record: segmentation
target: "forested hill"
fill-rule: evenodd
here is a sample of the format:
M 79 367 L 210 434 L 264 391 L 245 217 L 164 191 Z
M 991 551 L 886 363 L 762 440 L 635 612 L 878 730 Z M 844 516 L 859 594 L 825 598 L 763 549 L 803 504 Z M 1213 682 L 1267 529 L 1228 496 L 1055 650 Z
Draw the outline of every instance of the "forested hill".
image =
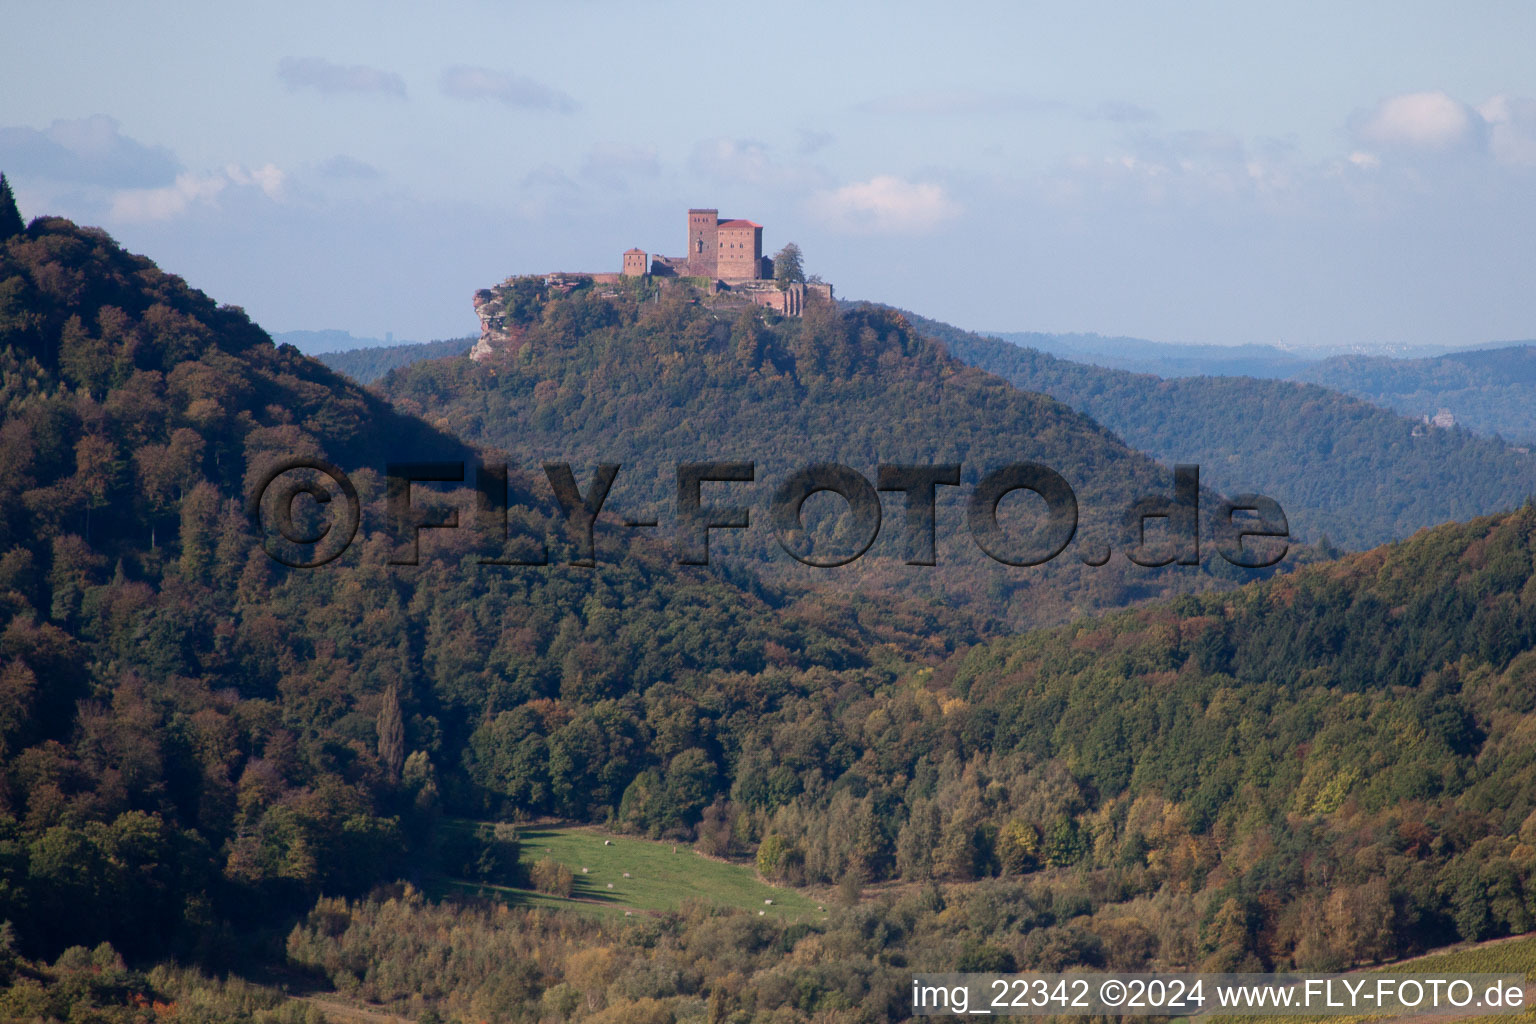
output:
M 1294 378 L 1352 394 L 1412 417 L 1433 416 L 1442 410 L 1450 411 L 1458 423 L 1483 435 L 1498 435 L 1526 446 L 1536 441 L 1536 344 L 1527 343 L 1412 360 L 1365 356 L 1342 356 L 1329 359 L 1296 373 Z
M 1195 377 L 1167 379 L 1076 363 L 913 315 L 919 330 L 942 341 L 959 359 L 1005 378 L 1023 390 L 1047 393 L 1089 415 L 1129 443 L 1163 461 L 1199 463 L 1204 483 L 1225 493 L 1261 492 L 1279 501 L 1297 535 L 1362 550 L 1428 526 L 1516 507 L 1536 490 L 1536 457 L 1459 428 L 1433 428 L 1356 398 L 1310 384 L 1242 377 Z
M 906 779 L 906 825 L 893 844 L 903 875 L 977 872 L 1045 861 L 1092 865 L 1095 891 L 1115 894 L 1080 930 L 1101 938 L 1103 956 L 1133 932 L 1168 954 L 1211 970 L 1320 969 L 1422 949 L 1446 941 L 1525 932 L 1536 926 L 1536 754 L 1524 737 L 1536 722 L 1536 510 L 1531 504 L 1512 514 L 1429 530 L 1408 541 L 1220 595 L 1190 598 L 974 647 L 924 682 L 873 745 L 892 754 L 888 770 Z M 918 750 L 954 751 L 935 774 L 907 760 Z M 785 814 L 786 845 L 815 842 Z M 942 717 L 919 712 L 924 698 L 949 709 Z
M 1536 751 L 1526 739 L 1536 720 L 1536 505 L 1507 515 L 1440 527 L 1406 541 L 1222 594 L 1193 596 L 976 645 L 936 670 L 918 669 L 857 713 L 801 709 L 801 729 L 823 722 L 848 746 L 849 775 L 824 796 L 774 802 L 758 852 L 758 866 L 775 878 L 829 881 L 847 876 L 951 881 L 1019 878 L 1019 885 L 979 892 L 967 906 L 992 948 L 1024 970 L 1157 964 L 1217 970 L 1326 970 L 1536 928 Z M 764 753 L 761 763 L 794 774 L 814 769 L 785 742 Z M 739 801 L 766 799 L 742 780 L 734 792 Z
M 60 951 L 107 940 L 139 965 L 172 956 L 228 968 L 295 961 L 422 1011 L 483 1019 L 621 1019 L 633 1003 L 659 1021 L 744 1005 L 800 1021 L 827 1009 L 881 1020 L 897 1014 L 913 971 L 1065 969 L 1331 970 L 1445 943 L 1531 930 L 1536 898 L 1536 509 L 1434 529 L 1399 544 L 1236 589 L 1192 595 L 979 644 L 945 608 L 858 594 L 791 601 L 742 572 L 678 566 L 670 548 L 603 530 L 595 569 L 486 567 L 468 530 L 423 539 L 420 566 L 391 566 L 375 459 L 410 455 L 403 441 L 452 445 L 452 438 L 370 397 L 99 233 L 47 218 L 0 242 L 0 537 L 0 1016 L 83 1019 L 87 996 L 119 1007 L 111 1019 L 143 1021 L 186 977 L 132 978 L 110 949 Z M 764 377 L 746 395 L 793 395 L 789 385 L 868 409 L 953 381 L 984 423 L 1016 423 L 1113 465 L 1126 457 L 1063 408 L 959 366 L 889 313 L 840 316 L 771 332 L 662 304 L 638 336 L 617 307 L 580 301 L 549 306 L 547 347 L 484 369 L 448 363 L 391 382 L 443 422 L 526 409 L 531 429 L 574 428 L 583 415 L 656 434 L 661 419 L 740 408 L 720 368 L 733 360 Z M 403 878 L 448 893 L 456 880 L 515 880 L 515 839 L 444 827 L 443 818 L 561 815 L 749 858 L 770 878 L 840 885 L 847 907 L 794 924 L 702 907 L 602 928 L 550 910 L 436 908 L 374 888 Z M 242 507 L 250 474 L 289 449 L 324 455 L 354 473 L 364 504 L 357 548 L 318 570 L 282 570 L 262 551 Z M 543 505 L 514 481 L 508 517 L 521 528 L 545 528 Z M 619 403 L 574 370 L 622 371 Z M 861 885 L 895 878 L 906 895 L 860 901 Z M 748 408 L 796 460 L 805 441 Z M 583 348 L 560 350 L 562 316 L 577 318 Z M 250 1002 L 228 1019 L 275 1019 Z M 635 366 L 641 337 L 659 348 Z
M 600 820 L 618 812 L 636 778 L 644 779 L 635 819 L 659 827 L 686 827 L 728 786 L 736 733 L 789 696 L 820 686 L 814 671 L 862 671 L 873 649 L 940 656 L 967 637 L 964 624 L 862 601 L 829 608 L 787 604 L 750 580 L 683 566 L 644 538 L 621 546 L 600 531 L 599 568 L 482 566 L 483 548 L 469 530 L 428 532 L 418 566 L 391 565 L 381 472 L 386 460 L 464 458 L 464 444 L 394 409 L 290 348 L 278 348 L 236 308 L 222 307 L 95 230 L 41 218 L 0 244 L 0 610 L 0 919 L 3 950 L 52 956 L 67 945 L 109 940 L 130 956 L 240 957 L 242 941 L 310 906 L 319 892 L 354 893 L 431 866 L 438 814 L 549 813 Z M 362 495 L 362 527 L 352 549 L 328 566 L 290 571 L 267 557 L 244 509 L 247 487 L 271 460 L 296 454 L 328 458 L 350 473 Z M 549 533 L 544 507 L 514 480 L 507 503 L 513 528 Z M 414 502 L 434 503 L 431 487 L 419 487 Z
M 619 513 L 669 524 L 675 513 L 677 463 L 725 460 L 755 462 L 757 480 L 712 491 L 753 508 L 753 530 L 713 532 L 710 558 L 759 570 L 778 585 L 836 593 L 890 593 L 930 599 L 1023 625 L 1063 621 L 1074 613 L 1254 577 L 1227 565 L 1207 543 L 1204 564 L 1145 568 L 1128 560 L 1123 512 L 1144 495 L 1172 495 L 1174 474 L 1053 398 L 1016 389 L 997 377 L 966 366 L 917 333 L 900 314 L 811 304 L 803 318 L 765 320 L 755 311 L 727 314 L 674 299 L 639 304 L 584 292 L 548 299 L 537 282 L 521 281 L 507 308 L 518 310 L 513 342 L 484 363 L 460 360 L 418 362 L 385 377 L 378 389 L 397 405 L 465 438 L 503 449 L 529 467 L 556 458 L 574 461 L 585 478 L 594 463 L 621 464 L 609 500 Z M 827 461 L 846 464 L 874 483 L 878 463 L 961 464 L 961 486 L 938 488 L 937 566 L 908 565 L 900 495 L 886 497 L 886 522 L 869 552 L 850 565 L 828 570 L 799 565 L 780 549 L 767 513 L 775 487 L 795 470 Z M 1069 548 L 1047 565 L 1005 566 L 981 554 L 966 525 L 966 500 L 983 473 L 1027 460 L 1061 473 L 1076 494 L 1081 524 Z M 858 550 L 844 521 L 816 532 L 819 553 Z M 1010 531 L 1030 521 L 1031 506 L 1019 501 Z M 1106 545 L 1114 551 L 1108 565 L 1083 564 Z M 1203 511 L 1214 513 L 1217 498 L 1207 492 Z

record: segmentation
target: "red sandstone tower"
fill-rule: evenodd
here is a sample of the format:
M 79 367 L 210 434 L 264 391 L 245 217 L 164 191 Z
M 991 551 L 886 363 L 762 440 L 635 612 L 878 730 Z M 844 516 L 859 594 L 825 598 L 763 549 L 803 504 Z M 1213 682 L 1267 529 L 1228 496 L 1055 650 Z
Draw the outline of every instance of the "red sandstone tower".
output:
M 688 215 L 687 275 L 717 278 L 719 252 L 718 225 L 718 209 L 689 209 Z
M 717 229 L 719 244 L 717 264 L 717 276 L 724 280 L 754 280 L 761 277 L 762 249 L 762 225 L 741 218 L 718 222 Z

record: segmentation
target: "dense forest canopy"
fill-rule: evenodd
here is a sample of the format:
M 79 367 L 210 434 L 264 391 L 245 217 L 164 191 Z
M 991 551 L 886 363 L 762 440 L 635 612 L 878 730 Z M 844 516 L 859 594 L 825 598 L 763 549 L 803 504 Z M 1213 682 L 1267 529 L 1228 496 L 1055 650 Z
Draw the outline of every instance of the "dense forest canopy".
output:
M 599 572 L 478 567 L 467 531 L 426 549 L 420 567 L 392 567 L 379 467 L 406 452 L 474 459 L 464 444 L 390 408 L 290 348 L 278 348 L 236 308 L 220 307 L 94 230 L 42 219 L 6 243 L 0 262 L 0 343 L 6 470 L 0 485 L 0 588 L 5 604 L 0 732 L 0 913 L 29 952 L 109 939 L 125 952 L 216 949 L 222 928 L 303 905 L 319 891 L 361 890 L 404 869 L 430 839 L 428 808 L 597 817 L 615 813 L 633 780 L 684 759 L 689 797 L 650 809 L 658 824 L 684 827 L 724 785 L 733 701 L 722 698 L 711 716 L 695 709 L 704 690 L 739 688 L 756 675 L 751 707 L 816 686 L 805 669 L 857 667 L 881 639 L 936 655 L 967 635 L 923 616 L 854 603 L 833 609 L 788 604 L 765 587 L 675 565 L 669 553 L 642 542 L 607 554 Z M 353 556 L 333 571 L 286 570 L 266 555 L 244 511 L 245 489 L 266 463 L 296 452 L 327 458 L 352 471 L 364 496 L 364 526 Z M 515 523 L 541 523 L 547 511 L 513 480 L 509 515 Z M 674 715 L 673 744 L 657 748 L 652 737 Z M 397 716 L 399 736 L 383 744 L 378 722 Z M 69 913 L 90 901 L 98 914 Z
M 396 406 L 469 440 L 508 452 L 516 464 L 533 467 L 552 459 L 573 462 L 584 480 L 596 464 L 622 465 L 608 499 L 626 514 L 670 524 L 676 503 L 676 465 L 689 461 L 754 462 L 755 482 L 719 492 L 755 508 L 755 529 L 715 532 L 710 557 L 763 574 L 777 585 L 841 595 L 881 593 L 929 601 L 1014 625 L 1058 622 L 1083 611 L 1252 579 L 1255 573 L 1232 569 L 1206 544 L 1203 564 L 1143 568 L 1126 558 L 1134 536 L 1124 522 L 1125 511 L 1143 496 L 1174 494 L 1173 473 L 1058 401 L 965 366 L 895 312 L 810 303 L 803 318 L 763 318 L 757 311 L 726 312 L 676 299 L 639 303 L 615 300 L 586 289 L 552 301 L 527 279 L 508 287 L 512 340 L 486 361 L 434 360 L 414 363 L 387 376 L 378 387 Z M 765 515 L 775 487 L 794 472 L 814 463 L 846 464 L 874 484 L 879 464 L 961 465 L 960 486 L 937 488 L 937 566 L 908 566 L 900 496 L 886 497 L 885 525 L 867 555 L 835 571 L 808 570 L 779 548 Z M 1061 474 L 1075 493 L 1080 523 L 1070 548 L 1048 564 L 1025 568 L 1004 566 L 983 555 L 967 527 L 966 502 L 981 476 L 1000 467 L 1027 460 Z M 824 548 L 846 551 L 850 524 L 834 515 L 812 531 Z M 1040 521 L 1022 495 L 1002 510 L 1021 531 Z M 1207 488 L 1200 502 L 1208 521 L 1218 514 L 1220 496 Z M 1088 564 L 1106 545 L 1114 552 L 1107 565 Z
M 1117 483 L 1155 485 L 1163 472 L 1066 408 L 962 367 L 896 315 L 863 310 L 784 327 L 665 305 L 633 311 L 583 298 L 540 309 L 525 337 L 547 343 L 494 365 L 424 364 L 388 379 L 389 406 L 93 230 L 45 218 L 0 243 L 0 608 L 0 1012 L 21 1017 L 293 1021 L 309 1013 L 272 990 L 200 970 L 283 966 L 431 1020 L 871 1021 L 899 1017 L 912 971 L 1064 969 L 1328 970 L 1532 929 L 1536 907 L 1536 507 L 1422 532 L 1408 541 L 1275 577 L 1000 636 L 934 595 L 798 589 L 746 566 L 680 566 L 669 543 L 599 530 L 596 568 L 483 566 L 470 530 L 437 532 L 415 566 L 395 566 L 380 465 L 408 454 L 517 462 L 520 430 L 542 445 L 566 428 L 571 460 L 595 462 L 617 436 L 677 458 L 708 428 L 755 425 L 766 463 L 815 440 L 837 454 L 918 447 L 937 411 L 969 463 L 987 422 L 1028 434 L 1017 446 Z M 444 896 L 453 880 L 519 883 L 514 823 L 538 816 L 590 821 L 750 864 L 765 877 L 815 889 L 832 909 L 819 921 L 787 923 L 701 905 L 629 921 L 465 903 Z M 286 570 L 268 557 L 243 508 L 250 480 L 293 451 L 334 461 L 359 483 L 363 523 L 353 550 L 319 570 Z M 532 477 L 512 475 L 507 514 L 515 526 L 553 531 Z M 424 501 L 467 502 L 466 491 L 426 491 Z
M 1408 534 L 1424 526 L 1513 506 L 1536 485 L 1536 476 L 1523 452 L 1466 433 L 1527 439 L 1532 395 L 1530 347 L 1518 346 L 1414 360 L 1359 356 L 1337 357 L 1297 370 L 1297 359 L 1274 363 L 1283 353 L 1262 347 L 1162 346 L 1174 354 L 1135 364 L 1136 340 L 1005 334 L 1019 349 L 908 313 L 921 332 L 944 342 L 961 359 L 1010 380 L 1025 391 L 1042 391 L 1095 418 L 1129 442 L 1164 462 L 1199 461 L 1207 488 L 1230 494 L 1254 490 L 1279 496 L 1298 537 L 1363 548 Z M 389 350 L 393 368 L 445 355 L 433 346 L 400 346 Z M 1421 418 L 1451 408 L 1463 430 L 1430 429 Z M 1126 371 L 1122 366 L 1157 366 L 1168 381 Z M 1309 389 L 1280 379 L 1294 372 L 1295 380 L 1322 385 L 1329 390 Z M 1197 373 L 1196 368 L 1218 367 L 1226 377 Z M 378 380 L 371 365 L 359 380 Z M 1369 403 L 1398 411 L 1400 419 Z

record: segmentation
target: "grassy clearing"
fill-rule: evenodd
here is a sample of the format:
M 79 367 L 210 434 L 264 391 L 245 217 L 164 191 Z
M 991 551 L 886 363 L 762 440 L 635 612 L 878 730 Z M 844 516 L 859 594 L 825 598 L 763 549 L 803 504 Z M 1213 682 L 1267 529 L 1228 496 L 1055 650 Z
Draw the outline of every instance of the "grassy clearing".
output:
M 1510 939 L 1496 940 L 1464 948 L 1443 951 L 1385 966 L 1372 972 L 1390 973 L 1427 974 L 1432 972 L 1453 973 L 1523 973 L 1528 975 L 1528 981 L 1536 981 L 1536 934 Z
M 1529 1024 L 1536 1016 L 1536 1006 L 1532 1002 L 1536 987 L 1536 934 L 1517 938 L 1497 940 L 1463 948 L 1447 950 L 1366 970 L 1361 974 L 1388 974 L 1424 977 L 1482 973 L 1524 975 L 1526 979 L 1526 1011 L 1518 1015 L 1490 1015 L 1458 1017 L 1452 1012 L 1434 1015 L 1434 1021 L 1456 1020 L 1470 1024 Z M 1392 1018 L 1385 1015 L 1323 1017 L 1275 1016 L 1224 1017 L 1223 1024 L 1264 1021 L 1284 1021 L 1288 1024 L 1357 1024 L 1407 1018 Z
M 673 844 L 611 834 L 587 826 L 536 826 L 519 828 L 520 861 L 525 871 L 545 855 L 570 867 L 575 881 L 570 900 L 502 886 L 469 885 L 471 889 L 493 891 L 513 904 L 612 913 L 673 910 L 694 899 L 792 921 L 817 921 L 825 916 L 815 900 L 799 892 L 765 884 L 748 867 L 704 858 L 685 844 Z

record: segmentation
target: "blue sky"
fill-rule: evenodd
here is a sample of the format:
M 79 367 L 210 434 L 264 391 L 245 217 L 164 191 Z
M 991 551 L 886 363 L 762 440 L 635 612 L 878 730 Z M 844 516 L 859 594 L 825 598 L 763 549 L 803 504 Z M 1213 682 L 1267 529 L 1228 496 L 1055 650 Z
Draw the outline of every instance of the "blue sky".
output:
M 1536 335 L 1536 4 L 1093 3 L 742 5 L 579 2 L 563 4 L 260 4 L 32 4 L 8 9 L 0 62 L 0 159 L 27 217 L 49 212 L 97 225 L 275 331 L 330 328 L 424 340 L 473 333 L 472 291 L 517 272 L 615 269 L 624 248 L 680 253 L 688 205 L 763 222 L 769 251 L 793 239 L 842 296 L 890 302 L 971 328 L 1128 334 L 1160 340 L 1305 346 L 1460 345 Z

